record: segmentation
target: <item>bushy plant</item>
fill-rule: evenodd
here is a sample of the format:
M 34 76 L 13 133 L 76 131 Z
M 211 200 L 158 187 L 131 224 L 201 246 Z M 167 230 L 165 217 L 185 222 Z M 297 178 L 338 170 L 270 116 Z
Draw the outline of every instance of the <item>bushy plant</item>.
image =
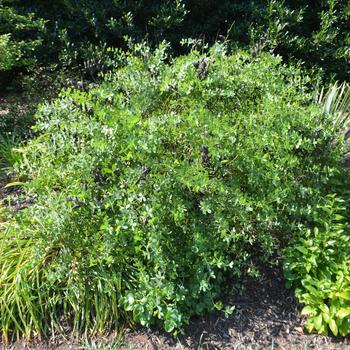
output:
M 16 60 L 16 52 L 15 48 L 11 45 L 10 40 L 10 35 L 8 34 L 3 34 L 5 35 L 0 35 L 0 71 L 3 71 L 8 70 L 13 67 Z
M 9 70 L 13 68 L 26 66 L 34 64 L 36 61 L 36 49 L 41 44 L 45 27 L 45 20 L 35 17 L 33 13 L 28 13 L 20 14 L 11 6 L 6 6 L 3 1 L 0 1 L 0 72 Z
M 187 12 L 181 0 L 169 1 L 130 1 L 126 2 L 110 0 L 95 1 L 87 0 L 57 0 L 49 6 L 41 1 L 11 0 L 0 0 L 0 34 L 11 34 L 21 56 L 16 58 L 17 66 L 21 63 L 36 62 L 57 71 L 65 70 L 84 73 L 84 65 L 96 57 L 96 47 L 106 45 L 126 48 L 124 36 L 130 36 L 136 39 L 144 39 L 147 34 L 152 42 L 158 42 L 177 29 L 182 22 Z
M 253 10 L 254 17 L 250 29 L 252 36 L 257 46 L 263 49 L 272 50 L 282 56 L 287 61 L 301 60 L 307 68 L 314 68 L 326 82 L 335 77 L 343 82 L 349 78 L 350 48 L 349 22 L 350 8 L 348 0 L 329 0 L 316 2 L 308 1 L 289 1 L 269 0 L 261 7 L 255 6 Z
M 245 1 L 183 0 L 131 1 L 101 0 L 97 2 L 90 0 L 57 0 L 49 6 L 44 2 L 36 0 L 1 0 L 0 5 L 0 34 L 12 34 L 17 44 L 29 46 L 32 51 L 25 49 L 26 59 L 37 59 L 43 65 L 53 64 L 54 69 L 83 70 L 85 61 L 91 60 L 92 47 L 103 45 L 126 48 L 124 36 L 128 36 L 140 41 L 146 37 L 149 42 L 156 45 L 163 40 L 171 41 L 176 54 L 185 52 L 178 44 L 182 38 L 200 38 L 210 43 L 223 37 L 229 38 L 234 44 L 243 47 L 251 46 L 252 51 L 274 50 L 286 60 L 302 60 L 307 67 L 316 67 L 317 71 L 328 80 L 334 75 L 340 80 L 345 80 L 349 75 L 350 42 L 349 31 L 349 0 L 301 1 L 265 0 Z M 32 47 L 38 39 L 42 39 L 42 45 Z
M 315 228 L 303 230 L 295 239 L 286 251 L 285 272 L 289 285 L 294 287 L 296 296 L 301 303 L 306 305 L 301 313 L 308 316 L 307 328 L 310 332 L 314 331 L 327 335 L 330 329 L 335 336 L 339 334 L 343 336 L 350 334 L 350 233 L 346 209 L 344 201 L 335 195 L 329 195 L 315 212 L 314 223 Z
M 68 324 L 76 330 L 90 332 L 103 331 L 116 324 L 124 317 L 130 317 L 143 325 L 161 324 L 169 333 L 186 324 L 191 316 L 221 307 L 220 292 L 227 279 L 256 274 L 258 261 L 274 262 L 274 257 L 309 217 L 327 189 L 329 181 L 339 170 L 339 146 L 331 142 L 334 131 L 332 119 L 313 103 L 306 87 L 307 81 L 296 68 L 282 65 L 279 57 L 263 54 L 256 58 L 243 51 L 227 54 L 224 46 L 216 45 L 206 54 L 195 51 L 175 59 L 167 56 L 167 45 L 161 45 L 154 53 L 142 44 L 134 46 L 134 54 L 120 54 L 117 69 L 106 76 L 101 84 L 87 92 L 69 89 L 50 104 L 41 106 L 35 131 L 37 135 L 22 151 L 22 161 L 19 168 L 30 205 L 16 215 L 1 233 L 0 280 L 0 324 L 5 340 L 11 334 L 36 335 L 64 329 Z

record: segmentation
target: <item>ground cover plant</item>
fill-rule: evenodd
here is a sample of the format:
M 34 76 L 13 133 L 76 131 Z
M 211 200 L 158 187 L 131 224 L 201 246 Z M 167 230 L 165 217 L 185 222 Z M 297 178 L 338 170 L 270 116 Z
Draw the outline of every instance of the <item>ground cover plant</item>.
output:
M 302 314 L 309 316 L 307 323 L 308 332 L 316 331 L 323 334 L 328 334 L 329 330 L 335 335 L 339 334 L 344 336 L 350 333 L 350 284 L 349 261 L 349 245 L 350 241 L 348 219 L 343 215 L 346 210 L 344 202 L 334 195 L 325 198 L 325 202 L 315 214 L 315 222 L 317 226 L 308 230 L 298 237 L 294 243 L 289 249 L 285 265 L 286 275 L 291 286 L 296 288 L 295 293 L 300 302 L 307 305 L 302 309 Z
M 0 235 L 0 327 L 5 341 L 22 334 L 28 337 L 72 330 L 82 333 L 102 332 L 120 325 L 123 319 L 147 325 L 159 324 L 168 332 L 175 332 L 188 322 L 191 317 L 217 308 L 229 314 L 233 307 L 221 303 L 220 292 L 227 279 L 258 275 L 257 267 L 262 261 L 274 264 L 284 248 L 314 221 L 314 214 L 340 172 L 341 143 L 332 142 L 336 131 L 332 116 L 314 103 L 308 87 L 308 78 L 297 68 L 283 65 L 279 57 L 264 53 L 257 56 L 242 50 L 228 55 L 224 44 L 216 44 L 206 54 L 193 50 L 190 54 L 173 59 L 167 55 L 167 45 L 163 44 L 154 52 L 142 44 L 134 46 L 132 53 L 117 53 L 118 68 L 104 77 L 103 82 L 88 91 L 69 89 L 51 103 L 42 105 L 37 113 L 36 136 L 19 152 L 21 156 L 17 168 L 19 180 L 12 186 L 21 186 L 26 194 L 27 207 L 10 217 Z
M 297 236 L 286 252 L 285 271 L 289 286 L 294 287 L 296 296 L 300 302 L 306 305 L 302 311 L 308 318 L 307 327 L 310 332 L 315 331 L 322 334 L 328 334 L 329 330 L 335 335 L 347 335 L 350 331 L 350 289 L 349 258 L 350 254 L 349 247 L 350 238 L 349 233 L 349 206 L 348 179 L 346 175 L 338 181 L 333 194 L 326 196 L 316 209 L 314 213 L 313 224 Z M 343 159 L 344 166 L 348 166 L 349 137 L 348 124 L 350 105 L 350 87 L 345 83 L 340 85 L 335 84 L 325 92 L 323 88 L 316 95 L 316 101 L 323 106 L 323 111 L 331 115 L 338 132 L 334 136 L 334 142 L 342 143 Z

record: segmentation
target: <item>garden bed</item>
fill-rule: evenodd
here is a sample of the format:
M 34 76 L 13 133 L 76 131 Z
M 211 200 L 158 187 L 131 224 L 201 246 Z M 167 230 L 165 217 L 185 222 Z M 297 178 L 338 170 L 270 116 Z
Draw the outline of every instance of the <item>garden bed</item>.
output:
M 285 288 L 285 283 L 282 272 L 276 268 L 265 268 L 259 281 L 255 280 L 248 280 L 244 282 L 245 289 L 240 295 L 226 296 L 226 300 L 237 307 L 231 316 L 227 318 L 221 313 L 217 312 L 201 317 L 194 318 L 183 334 L 177 338 L 156 329 L 147 329 L 140 327 L 135 329 L 125 328 L 123 340 L 119 346 L 105 348 L 101 345 L 91 348 L 81 345 L 73 340 L 56 339 L 48 343 L 40 343 L 27 345 L 23 342 L 17 342 L 7 349 L 16 350 L 28 349 L 39 350 L 49 349 L 58 350 L 98 349 L 105 350 L 134 350 L 138 349 L 151 350 L 160 349 L 164 350 L 177 349 L 270 349 L 325 349 L 350 349 L 350 339 L 304 333 L 304 319 L 300 314 L 301 306 L 296 302 L 291 290 Z M 95 344 L 109 344 L 115 338 L 113 334 L 106 338 L 96 338 L 91 342 Z M 233 280 L 226 292 L 233 289 L 234 285 Z

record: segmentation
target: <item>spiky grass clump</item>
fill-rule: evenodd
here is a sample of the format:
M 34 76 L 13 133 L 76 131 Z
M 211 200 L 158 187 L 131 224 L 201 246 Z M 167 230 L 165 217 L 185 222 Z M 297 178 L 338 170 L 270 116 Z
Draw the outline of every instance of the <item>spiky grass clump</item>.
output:
M 0 176 L 5 175 L 11 171 L 15 165 L 19 162 L 21 158 L 20 154 L 17 149 L 19 145 L 19 140 L 15 134 L 4 134 L 0 136 Z
M 332 115 L 334 122 L 335 129 L 340 131 L 342 137 L 346 142 L 350 135 L 349 125 L 350 119 L 350 86 L 348 83 L 344 82 L 340 84 L 336 82 L 327 89 L 323 87 L 317 91 L 314 98 L 316 103 L 320 104 L 322 106 L 323 112 Z M 340 139 L 338 135 L 335 137 L 336 141 Z
M 323 112 L 332 116 L 335 130 L 333 143 L 342 142 L 343 147 L 343 164 L 349 167 L 350 163 L 350 141 L 349 143 L 350 135 L 350 86 L 347 82 L 339 83 L 337 82 L 330 85 L 327 89 L 323 87 L 315 92 L 314 101 L 322 106 Z
M 72 258 L 70 270 L 66 270 L 64 262 L 59 261 L 59 255 L 64 247 L 48 245 L 45 254 L 38 259 L 36 244 L 42 238 L 33 230 L 24 234 L 23 228 L 12 223 L 11 228 L 1 233 L 0 238 L 0 246 L 2 253 L 0 259 L 1 272 L 0 287 L 0 310 L 3 339 L 9 342 L 9 335 L 17 338 L 23 335 L 27 338 L 60 332 L 64 334 L 69 329 L 81 333 L 95 333 L 102 332 L 111 328 L 118 329 L 119 325 L 120 313 L 118 306 L 121 288 L 122 277 L 119 270 L 119 265 L 116 272 L 112 267 L 106 268 L 102 266 L 96 267 L 89 273 L 89 268 L 75 257 L 73 251 L 70 252 Z

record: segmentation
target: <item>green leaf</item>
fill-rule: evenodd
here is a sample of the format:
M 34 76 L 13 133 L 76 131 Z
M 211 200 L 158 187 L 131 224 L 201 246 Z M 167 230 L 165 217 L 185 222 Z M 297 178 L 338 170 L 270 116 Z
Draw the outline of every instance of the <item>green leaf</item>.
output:
M 301 314 L 301 315 L 312 316 L 313 316 L 316 312 L 315 308 L 314 308 L 310 306 L 306 306 L 302 309 Z
M 337 293 L 337 296 L 341 298 L 346 300 L 350 300 L 350 290 L 347 291 L 339 293 Z
M 333 319 L 331 319 L 329 323 L 329 327 L 332 332 L 336 337 L 338 333 L 338 327 L 335 320 Z
M 348 319 L 343 319 L 341 325 L 339 327 L 339 332 L 341 336 L 345 336 L 349 334 L 350 332 L 350 320 Z
M 226 306 L 224 310 L 225 316 L 227 319 L 231 314 L 232 316 L 233 311 L 235 310 L 235 306 L 228 306 L 230 305 Z
M 9 182 L 11 183 L 7 183 L 3 188 L 5 189 L 10 187 L 19 186 L 24 186 L 27 184 L 23 182 Z
M 329 324 L 331 318 L 329 314 L 330 313 L 327 313 L 323 312 L 322 315 L 323 318 L 326 323 Z
M 165 320 L 164 324 L 164 328 L 166 332 L 172 332 L 175 328 L 176 325 L 174 321 L 170 319 L 171 320 Z
M 320 331 L 323 324 L 323 321 L 322 314 L 318 314 L 320 315 L 315 316 L 314 320 L 314 324 L 315 328 L 318 332 Z
M 305 247 L 301 246 L 297 246 L 296 249 L 305 255 L 309 254 L 308 253 L 308 251 Z
M 133 305 L 133 304 L 135 300 L 132 294 L 130 292 L 127 296 L 127 301 L 129 305 Z
M 350 314 L 350 308 L 342 308 L 336 313 L 336 317 L 340 318 L 341 319 L 345 318 L 346 317 Z
M 330 311 L 328 305 L 326 304 L 321 304 L 317 307 L 324 313 L 325 313 L 329 314 Z
M 315 319 L 311 318 L 307 320 L 306 327 L 309 333 L 312 333 L 315 327 L 314 324 L 314 320 Z

